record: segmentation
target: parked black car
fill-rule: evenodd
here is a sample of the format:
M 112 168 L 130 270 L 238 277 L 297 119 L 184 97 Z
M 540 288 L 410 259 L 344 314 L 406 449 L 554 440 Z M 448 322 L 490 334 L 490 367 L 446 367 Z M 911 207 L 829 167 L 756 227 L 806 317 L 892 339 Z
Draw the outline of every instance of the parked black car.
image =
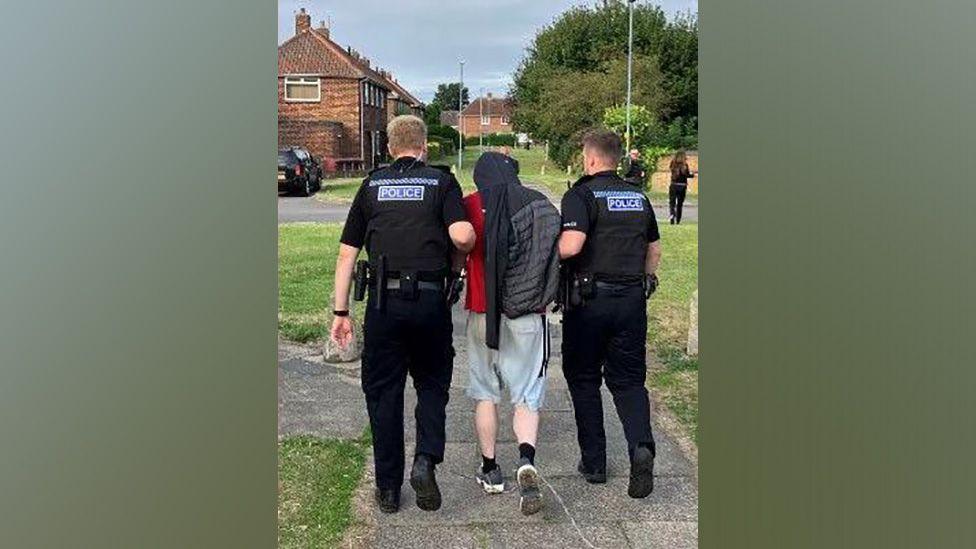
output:
M 291 147 L 278 150 L 278 166 L 277 179 L 279 192 L 298 193 L 304 196 L 309 196 L 321 189 L 322 170 L 319 161 L 305 149 L 298 147 Z

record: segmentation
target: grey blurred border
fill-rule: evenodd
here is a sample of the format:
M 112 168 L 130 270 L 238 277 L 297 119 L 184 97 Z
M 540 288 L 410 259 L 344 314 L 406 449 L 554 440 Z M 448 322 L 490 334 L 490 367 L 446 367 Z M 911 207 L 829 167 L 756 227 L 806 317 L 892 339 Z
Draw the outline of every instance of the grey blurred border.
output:
M 246 0 L 238 2 L 18 2 L 5 5 L 0 24 L 0 126 L 0 155 L 4 181 L 0 211 L 0 547 L 270 547 L 276 541 L 276 204 L 271 184 L 276 143 L 275 8 L 271 2 Z
M 701 195 L 700 547 L 976 547 L 974 454 L 976 369 L 973 357 L 974 295 L 974 130 L 976 123 L 973 32 L 976 8 L 973 2 L 839 1 L 701 1 L 701 169 L 710 183 Z

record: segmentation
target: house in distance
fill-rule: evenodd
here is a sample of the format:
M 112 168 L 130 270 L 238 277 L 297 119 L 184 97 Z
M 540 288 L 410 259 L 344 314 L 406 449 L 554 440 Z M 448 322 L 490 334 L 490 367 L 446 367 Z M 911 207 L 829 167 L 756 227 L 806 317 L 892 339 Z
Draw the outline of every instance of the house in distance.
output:
M 343 48 L 331 39 L 330 29 L 324 23 L 318 28 L 312 27 L 310 14 L 302 7 L 295 18 L 295 35 L 278 46 L 278 147 L 301 146 L 323 161 L 324 167 L 346 172 L 370 170 L 388 159 L 386 125 L 394 115 L 406 113 L 422 115 L 424 106 L 399 83 L 389 71 L 373 67 L 371 60 L 349 47 Z

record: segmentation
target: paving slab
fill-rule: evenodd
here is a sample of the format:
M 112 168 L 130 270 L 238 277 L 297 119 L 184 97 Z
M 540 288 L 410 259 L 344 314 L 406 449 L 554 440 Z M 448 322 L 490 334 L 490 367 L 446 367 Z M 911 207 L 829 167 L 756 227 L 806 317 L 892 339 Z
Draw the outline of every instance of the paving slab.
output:
M 561 437 L 575 437 L 575 419 L 572 411 L 550 411 L 541 417 L 538 436 L 539 441 L 548 441 L 557 440 Z M 453 442 L 473 442 L 477 440 L 474 430 L 474 411 L 469 408 L 448 413 L 446 420 L 446 428 L 447 440 Z M 502 442 L 514 442 L 516 438 L 512 430 L 512 421 L 511 414 L 499 414 L 498 423 L 498 434 L 497 441 Z M 414 441 L 414 417 L 410 415 L 406 418 L 408 433 L 407 440 Z
M 626 533 L 629 543 L 634 547 L 653 549 L 693 549 L 698 547 L 698 523 L 689 521 L 669 522 L 654 521 L 656 522 L 627 522 L 622 525 Z
M 438 473 L 438 482 L 442 492 L 443 502 L 441 509 L 433 512 L 422 511 L 415 505 L 415 493 L 406 483 L 403 487 L 400 512 L 390 515 L 372 509 L 379 529 L 389 525 L 415 525 L 422 524 L 434 526 L 484 524 L 550 524 L 571 522 L 570 515 L 578 522 L 593 525 L 601 523 L 667 521 L 693 521 L 697 519 L 697 496 L 693 483 L 683 477 L 664 477 L 655 480 L 655 491 L 647 498 L 636 500 L 626 496 L 627 478 L 611 478 L 605 485 L 590 485 L 578 479 L 561 478 L 549 479 L 543 485 L 544 508 L 533 516 L 525 516 L 518 510 L 518 494 L 515 489 L 499 494 L 486 494 L 470 478 Z
M 541 474 L 547 478 L 567 477 L 573 479 L 581 478 L 576 468 L 580 456 L 577 443 L 573 441 L 557 441 L 546 443 L 540 443 L 537 449 L 535 462 Z M 481 466 L 480 451 L 476 442 L 450 442 L 446 444 L 444 462 L 437 467 L 438 472 L 448 471 L 454 474 L 472 477 Z M 655 462 L 655 477 L 678 476 L 694 476 L 694 468 L 675 445 L 669 439 L 664 439 L 658 446 Z M 507 483 L 514 483 L 514 473 L 519 455 L 517 442 L 509 442 L 496 444 L 496 460 L 502 469 Z M 608 449 L 608 476 L 629 477 L 629 463 L 625 444 L 621 443 Z M 415 443 L 410 442 L 405 445 L 408 462 L 414 454 Z
M 602 524 L 598 525 L 580 524 L 576 526 L 566 523 L 538 525 L 534 524 L 525 524 L 513 525 L 497 523 L 491 523 L 488 530 L 488 548 L 515 548 L 542 547 L 563 549 L 576 548 L 585 549 L 593 547 L 604 548 L 629 547 L 627 536 L 622 527 L 616 524 Z
M 443 548 L 448 549 L 480 549 L 489 546 L 490 537 L 487 528 L 481 525 L 429 526 L 431 525 L 416 526 L 390 525 L 378 530 L 374 546 L 380 548 L 417 549 Z
M 356 401 L 334 400 L 325 405 L 321 400 L 287 401 L 279 404 L 278 432 L 279 437 L 302 435 L 311 435 L 322 438 L 356 439 L 360 437 L 368 423 L 368 418 L 361 398 Z
M 632 499 L 626 494 L 628 481 L 627 477 L 610 477 L 605 485 L 593 485 L 570 478 L 556 478 L 548 480 L 549 485 L 560 495 L 570 514 L 580 520 L 592 523 L 623 521 L 638 522 L 669 521 L 696 521 L 698 512 L 697 483 L 692 477 L 655 477 L 655 487 L 651 495 L 643 499 Z

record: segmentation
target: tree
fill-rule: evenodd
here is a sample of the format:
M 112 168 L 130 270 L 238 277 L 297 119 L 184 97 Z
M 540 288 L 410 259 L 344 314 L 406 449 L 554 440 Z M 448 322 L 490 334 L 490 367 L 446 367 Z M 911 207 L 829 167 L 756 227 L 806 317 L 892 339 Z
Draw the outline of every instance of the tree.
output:
M 424 120 L 427 125 L 430 126 L 440 125 L 440 117 L 442 109 L 439 105 L 432 103 L 426 107 L 424 114 Z
M 583 126 L 601 124 L 605 108 L 625 102 L 629 8 L 624 0 L 606 0 L 602 5 L 593 7 L 575 7 L 562 14 L 554 23 L 539 32 L 516 72 L 510 94 L 514 103 L 513 123 L 519 130 L 549 141 L 552 159 L 561 163 L 569 161 L 570 139 Z M 690 14 L 678 16 L 669 22 L 661 8 L 639 4 L 634 10 L 634 103 L 644 105 L 655 115 L 657 127 L 669 127 L 674 119 L 697 122 L 697 65 L 698 31 L 697 17 Z M 556 121 L 552 119 L 555 110 L 550 102 L 554 100 L 567 109 L 565 118 L 580 117 L 576 120 Z
M 585 71 L 554 71 L 547 79 L 539 91 L 538 100 L 531 103 L 519 103 L 515 111 L 532 120 L 531 129 L 519 128 L 550 142 L 550 158 L 559 164 L 566 165 L 570 163 L 579 146 L 579 139 L 585 130 L 603 124 L 605 111 L 609 106 L 623 104 L 626 99 L 626 88 L 618 83 L 625 81 L 627 69 L 626 59 L 618 59 L 603 64 L 597 70 Z M 634 82 L 633 103 L 642 105 L 651 112 L 657 112 L 665 99 L 661 90 L 662 77 L 653 58 L 643 56 L 634 58 Z
M 460 85 L 459 83 L 451 83 L 447 84 L 439 84 L 431 105 L 438 105 L 442 111 L 454 110 L 458 109 L 458 92 Z M 462 94 L 463 104 L 466 106 L 469 102 L 469 96 L 468 87 L 463 87 Z

